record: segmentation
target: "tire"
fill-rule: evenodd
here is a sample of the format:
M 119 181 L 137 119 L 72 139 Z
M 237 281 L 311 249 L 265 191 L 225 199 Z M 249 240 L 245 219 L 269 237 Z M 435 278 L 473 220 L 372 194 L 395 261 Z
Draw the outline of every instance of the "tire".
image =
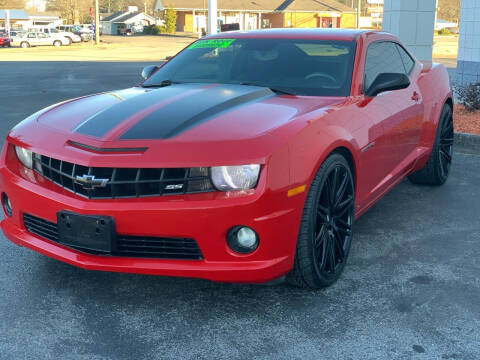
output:
M 30 44 L 27 42 L 23 42 L 19 45 L 23 48 L 27 48 L 30 47 Z
M 354 182 L 350 166 L 344 157 L 337 153 L 333 153 L 321 165 L 312 183 L 305 203 L 298 236 L 294 263 L 294 267 L 287 276 L 287 281 L 291 284 L 303 288 L 320 289 L 331 285 L 338 280 L 345 266 L 349 253 L 352 237 L 352 229 L 354 218 Z
M 56 47 L 60 47 L 62 45 L 61 41 L 57 40 L 55 41 L 54 41 L 53 45 Z
M 447 103 L 443 108 L 437 127 L 432 151 L 427 162 L 424 167 L 409 176 L 409 180 L 414 184 L 438 186 L 444 184 L 448 178 L 450 171 L 453 154 L 454 134 L 452 110 L 450 106 Z

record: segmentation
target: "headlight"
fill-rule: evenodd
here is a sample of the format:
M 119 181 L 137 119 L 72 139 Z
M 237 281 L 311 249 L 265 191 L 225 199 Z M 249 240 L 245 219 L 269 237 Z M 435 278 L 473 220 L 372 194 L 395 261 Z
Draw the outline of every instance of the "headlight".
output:
M 17 146 L 15 146 L 15 148 L 16 154 L 20 162 L 26 167 L 30 169 L 32 169 L 32 153 L 31 151 L 21 147 Z
M 252 189 L 256 186 L 260 169 L 260 165 L 256 164 L 251 165 L 229 166 L 211 167 L 211 176 L 212 182 L 216 189 L 221 191 L 240 190 Z

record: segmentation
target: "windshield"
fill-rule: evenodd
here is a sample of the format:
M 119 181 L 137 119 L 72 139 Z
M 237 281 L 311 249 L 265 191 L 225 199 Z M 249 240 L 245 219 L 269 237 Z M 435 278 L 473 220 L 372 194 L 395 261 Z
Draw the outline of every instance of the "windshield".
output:
M 298 95 L 325 96 L 349 96 L 350 90 L 355 48 L 354 42 L 293 39 L 213 39 L 209 40 L 200 40 L 194 43 L 162 67 L 150 78 L 143 83 L 144 86 L 153 86 L 167 83 L 215 83 L 257 85 L 283 90 L 286 92 Z

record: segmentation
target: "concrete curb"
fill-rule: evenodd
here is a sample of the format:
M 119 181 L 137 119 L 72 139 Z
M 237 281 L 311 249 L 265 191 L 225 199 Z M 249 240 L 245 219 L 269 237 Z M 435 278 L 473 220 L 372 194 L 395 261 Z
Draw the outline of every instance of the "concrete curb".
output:
M 454 136 L 454 145 L 462 148 L 466 148 L 480 151 L 480 135 L 477 135 L 465 133 L 455 133 Z

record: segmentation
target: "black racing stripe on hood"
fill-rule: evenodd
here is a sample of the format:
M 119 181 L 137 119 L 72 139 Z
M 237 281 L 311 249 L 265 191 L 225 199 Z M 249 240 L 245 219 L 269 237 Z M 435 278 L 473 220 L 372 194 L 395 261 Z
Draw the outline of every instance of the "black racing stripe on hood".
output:
M 146 92 L 119 102 L 91 116 L 75 127 L 72 131 L 78 133 L 95 137 L 100 138 L 104 136 L 116 126 L 140 111 L 148 107 L 189 90 L 192 88 L 185 86 L 167 87 L 155 90 L 147 91 Z
M 184 97 L 157 110 L 148 115 L 130 128 L 120 138 L 121 140 L 162 139 L 173 137 L 185 131 L 206 121 L 219 113 L 230 110 L 235 107 L 258 99 L 274 95 L 271 89 L 239 85 L 221 85 L 208 88 L 204 88 L 203 91 Z

